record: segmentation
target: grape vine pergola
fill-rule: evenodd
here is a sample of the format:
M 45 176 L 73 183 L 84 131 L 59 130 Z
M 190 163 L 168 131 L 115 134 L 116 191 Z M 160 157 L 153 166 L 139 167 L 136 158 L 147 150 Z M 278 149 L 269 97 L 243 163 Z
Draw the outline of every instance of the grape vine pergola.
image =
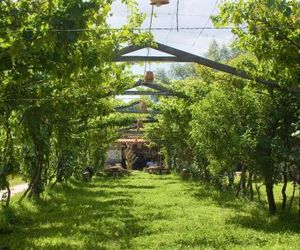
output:
M 267 80 L 260 78 L 254 78 L 252 77 L 244 71 L 231 66 L 226 65 L 212 60 L 180 50 L 160 43 L 153 43 L 152 45 L 146 46 L 140 46 L 132 45 L 124 48 L 119 51 L 118 56 L 113 60 L 116 62 L 170 62 L 185 62 L 196 63 L 210 68 L 216 70 L 220 71 L 239 77 L 249 80 L 252 80 L 256 82 L 271 88 L 275 88 L 288 91 L 300 93 L 300 89 L 284 89 L 279 85 L 275 82 L 271 80 Z M 137 56 L 125 55 L 139 50 L 149 48 L 154 49 L 161 52 L 169 54 L 169 56 Z
M 148 46 L 141 46 L 131 45 L 121 49 L 113 61 L 116 62 L 170 62 L 195 63 L 219 71 L 248 80 L 254 81 L 269 88 L 278 89 L 282 91 L 286 91 L 299 94 L 300 93 L 300 89 L 290 89 L 282 87 L 274 81 L 260 78 L 254 78 L 244 71 L 231 66 L 220 63 L 203 57 L 180 50 L 160 43 L 155 42 Z M 144 81 L 140 79 L 134 84 L 132 88 L 143 86 L 156 91 L 137 91 L 127 90 L 121 95 L 134 95 L 170 96 L 184 97 L 182 93 L 177 93 L 156 83 Z M 145 56 L 127 55 L 131 53 L 142 49 L 153 49 L 168 54 L 167 56 Z M 138 103 L 133 103 L 130 105 L 114 108 L 118 112 L 124 113 L 145 114 L 155 115 L 159 113 L 159 111 L 144 111 L 128 110 L 127 108 L 137 104 Z M 139 135 L 143 133 L 140 131 L 132 132 L 134 126 L 119 131 L 122 133 L 129 133 Z M 150 117 L 149 119 L 143 120 L 143 123 L 152 122 L 156 122 L 156 120 Z

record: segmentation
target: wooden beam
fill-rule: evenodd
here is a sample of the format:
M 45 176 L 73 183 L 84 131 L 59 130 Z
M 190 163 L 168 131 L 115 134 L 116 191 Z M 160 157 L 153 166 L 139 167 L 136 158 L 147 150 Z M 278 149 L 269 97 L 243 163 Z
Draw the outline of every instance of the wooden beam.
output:
M 136 131 L 126 130 L 122 130 L 120 131 L 119 129 L 119 133 L 127 134 L 134 135 L 143 135 L 144 133 L 144 131 Z
M 136 130 L 136 126 L 134 125 L 124 128 L 118 130 L 120 131 L 129 130 L 127 131 L 134 129 Z
M 142 120 L 143 123 L 155 123 L 159 121 L 156 119 L 150 119 L 148 120 Z
M 300 93 L 300 88 L 296 87 L 282 87 L 272 80 L 268 80 L 260 78 L 254 78 L 248 74 L 244 71 L 231 66 L 230 66 L 214 61 L 177 49 L 168 46 L 160 43 L 156 43 L 156 46 L 150 45 L 150 48 L 172 55 L 173 57 L 161 57 L 163 62 L 163 60 L 167 61 L 174 57 L 177 59 L 173 60 L 179 60 L 183 62 L 192 62 L 223 72 L 236 76 L 240 77 L 244 79 L 256 81 L 256 82 L 271 88 L 275 88 L 282 91 L 286 91 L 298 94 Z M 131 45 L 121 50 L 116 58 L 116 60 L 120 59 L 120 55 L 121 56 L 147 47 L 145 46 L 139 46 Z M 124 56 L 129 58 L 126 59 L 133 60 L 139 60 L 143 58 L 134 56 Z M 154 57 L 153 60 L 160 57 Z
M 145 95 L 152 96 L 150 95 L 157 96 L 174 96 L 174 94 L 169 92 L 159 92 L 143 91 L 126 91 L 122 94 L 118 94 L 121 95 Z
M 179 58 L 185 59 L 189 59 L 189 60 L 204 66 L 227 73 L 249 80 L 254 80 L 257 82 L 272 88 L 282 88 L 275 82 L 270 80 L 258 79 L 254 79 L 250 76 L 244 71 L 221 63 L 204 58 L 181 50 L 177 49 L 158 43 L 157 42 L 157 47 L 151 47 L 158 50 L 175 56 Z
M 139 104 L 140 102 L 141 101 L 136 101 L 127 105 L 121 106 L 119 106 L 115 107 L 115 110 L 122 110 L 127 108 L 132 107 Z
M 152 82 L 140 81 L 140 80 L 135 83 L 134 87 L 145 87 L 159 91 L 164 92 L 168 92 L 172 93 L 172 90 L 171 90 L 167 88 Z
M 131 45 L 129 46 L 128 46 L 124 48 L 121 49 L 118 54 L 120 56 L 136 51 L 142 49 L 146 48 L 148 46 L 141 46 Z
M 118 56 L 112 61 L 119 62 L 142 62 L 146 61 L 151 62 L 194 62 L 187 58 L 180 58 L 173 56 L 149 56 L 151 57 L 143 56 Z
M 147 117 L 146 119 L 142 119 L 142 122 L 145 123 L 149 123 L 158 122 L 158 120 L 151 117 Z M 137 127 L 135 126 L 137 122 L 137 120 L 135 120 L 133 125 L 131 125 L 130 127 L 126 127 L 128 128 L 126 129 L 131 128 L 133 129 Z
M 143 87 L 148 87 L 148 88 L 156 90 L 160 92 L 164 92 L 172 94 L 174 96 L 176 96 L 182 98 L 186 98 L 188 97 L 184 94 L 179 92 L 176 92 L 166 87 L 160 85 L 156 83 L 144 81 L 142 80 L 140 80 L 135 83 L 134 87 L 145 86 Z M 170 94 L 169 96 L 171 96 Z
M 116 109 L 116 112 L 120 113 L 135 114 L 148 114 L 152 115 L 161 114 L 161 112 L 157 111 L 150 111 L 134 110 L 120 110 Z
M 146 118 L 148 119 L 143 119 L 142 122 L 145 123 L 153 123 L 158 122 L 158 120 L 151 117 Z M 136 119 L 133 124 L 125 128 L 121 129 L 120 128 L 120 132 L 122 130 L 127 130 L 136 129 L 136 125 L 137 121 Z

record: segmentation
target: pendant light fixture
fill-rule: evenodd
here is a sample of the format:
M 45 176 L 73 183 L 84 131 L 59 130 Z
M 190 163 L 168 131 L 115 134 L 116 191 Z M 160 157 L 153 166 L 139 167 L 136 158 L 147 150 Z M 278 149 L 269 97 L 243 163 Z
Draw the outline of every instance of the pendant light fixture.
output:
M 151 0 L 151 3 L 149 4 L 154 5 L 156 6 L 159 7 L 162 5 L 164 5 L 169 4 L 169 0 Z

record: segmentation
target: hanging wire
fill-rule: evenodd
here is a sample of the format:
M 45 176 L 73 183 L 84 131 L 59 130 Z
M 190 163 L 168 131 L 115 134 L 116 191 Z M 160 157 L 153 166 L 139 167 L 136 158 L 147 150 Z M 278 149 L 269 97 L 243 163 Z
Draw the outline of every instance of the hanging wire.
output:
M 174 10 L 174 13 L 172 14 L 171 25 L 168 32 L 165 40 L 165 43 L 167 46 L 169 38 L 170 34 L 173 29 L 173 22 L 175 18 L 176 12 L 176 7 Z
M 204 25 L 205 26 L 209 23 L 211 15 L 212 15 L 214 11 L 217 6 L 219 0 L 216 0 L 212 10 L 207 20 Z M 197 37 L 194 41 L 192 45 L 192 47 L 194 47 L 202 34 L 204 31 L 204 29 L 202 29 L 199 33 Z
M 151 34 L 153 20 L 154 10 L 154 5 L 152 5 L 151 11 L 150 22 L 148 32 L 149 30 L 149 34 Z M 145 60 L 144 75 L 144 76 L 146 75 L 147 67 L 147 60 Z M 147 50 L 147 54 L 146 57 L 149 57 L 150 53 L 150 49 L 148 46 Z M 149 62 L 149 64 L 149 69 L 151 66 Z
M 84 29 L 49 29 L 48 32 L 58 32 L 56 33 L 65 32 L 85 32 L 106 31 L 149 31 L 149 28 L 144 28 L 134 27 L 132 28 L 106 28 Z M 203 26 L 197 26 L 195 27 L 187 26 L 185 27 L 178 27 L 179 30 L 230 30 L 236 28 L 246 29 L 249 27 L 247 26 L 235 26 L 225 27 Z M 261 27 L 265 29 L 287 29 L 296 30 L 296 28 L 291 26 L 269 26 L 267 27 L 262 25 Z M 177 28 L 169 27 L 153 27 L 152 26 L 151 31 L 155 30 L 156 31 L 162 31 L 177 30 Z M 21 31 L 18 30 L 13 30 L 15 31 L 10 30 L 9 32 L 12 33 L 17 33 Z M 25 30 L 21 32 L 31 32 L 33 31 L 31 30 Z M 258 26 L 252 27 L 253 28 L 260 28 L 259 24 Z
M 200 17 L 205 18 L 209 17 L 208 15 L 194 14 L 181 13 L 177 14 L 180 16 L 193 17 Z M 160 12 L 160 15 L 167 15 L 171 16 L 173 14 L 170 12 Z
M 153 21 L 154 9 L 154 5 L 152 5 L 151 12 L 150 20 L 149 29 L 149 36 L 151 33 L 152 25 Z M 140 128 L 139 126 L 141 126 L 139 121 L 141 116 L 140 114 L 139 116 L 139 120 L 138 118 L 136 123 L 137 129 L 138 132 Z M 144 77 L 146 76 L 147 66 L 147 60 L 145 60 Z M 145 57 L 149 57 L 150 53 L 150 49 L 148 46 L 147 51 L 147 56 Z M 149 61 L 149 70 L 151 70 L 151 64 Z M 143 80 L 141 85 L 142 86 L 143 84 Z
M 179 31 L 179 4 L 180 0 L 177 0 L 177 6 L 176 15 L 176 19 L 177 27 L 176 25 L 177 31 L 178 33 Z

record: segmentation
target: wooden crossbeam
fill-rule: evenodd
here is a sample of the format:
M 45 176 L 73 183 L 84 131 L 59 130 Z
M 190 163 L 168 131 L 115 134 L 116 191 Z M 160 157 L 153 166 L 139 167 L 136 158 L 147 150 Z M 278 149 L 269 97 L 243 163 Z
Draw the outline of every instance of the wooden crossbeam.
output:
M 141 131 L 126 130 L 120 130 L 119 133 L 133 135 L 143 135 L 144 133 L 144 131 L 139 130 Z
M 184 93 L 175 92 L 172 90 L 166 87 L 160 85 L 156 83 L 145 81 L 140 79 L 135 83 L 133 87 L 137 87 L 142 86 L 140 87 L 145 87 L 156 90 L 160 92 L 170 93 L 169 94 L 168 96 L 175 96 L 183 98 L 184 98 L 188 97 L 183 94 Z
M 167 88 L 152 82 L 149 82 L 140 80 L 135 83 L 134 87 L 138 87 L 140 86 L 145 87 L 159 91 L 164 92 L 170 92 L 170 93 L 173 91 Z
M 140 102 L 141 101 L 136 101 L 132 103 L 126 105 L 120 106 L 115 107 L 115 110 L 120 110 L 132 107 L 139 104 Z
M 118 130 L 120 131 L 129 131 L 133 129 L 136 129 L 136 126 L 134 125 L 124 128 Z
M 115 62 L 142 62 L 146 61 L 151 62 L 193 62 L 191 59 L 187 58 L 180 58 L 173 56 L 152 56 L 148 57 L 144 56 L 119 56 L 114 59 Z
M 169 92 L 160 92 L 144 91 L 125 91 L 122 95 L 145 95 L 152 96 L 150 95 L 157 96 L 174 96 L 174 94 Z
M 158 120 L 151 117 L 148 117 L 148 119 L 144 119 L 143 118 L 142 123 L 154 123 L 158 122 Z M 134 122 L 135 123 L 125 128 L 119 130 L 125 130 L 136 129 L 136 126 L 137 120 Z
M 147 114 L 152 115 L 161 114 L 161 112 L 157 111 L 150 111 L 134 110 L 117 110 L 116 108 L 116 112 L 120 113 L 135 114 Z
M 162 96 L 175 96 L 183 98 L 186 98 L 186 96 L 182 93 L 175 92 L 167 88 L 154 83 L 148 82 L 146 82 L 140 79 L 131 87 L 131 89 L 137 87 L 147 87 L 151 89 L 158 90 L 158 92 L 144 91 L 132 91 L 128 90 L 123 93 L 124 94 L 116 93 L 109 93 L 104 96 L 121 95 L 135 95 Z M 137 102 L 127 105 L 127 107 L 133 106 L 134 105 L 138 103 L 138 102 Z M 121 109 L 123 107 L 125 108 L 126 106 L 120 106 Z M 115 107 L 118 108 L 119 108 L 119 107 Z
M 115 59 L 115 61 L 126 60 L 126 57 L 130 61 L 141 60 L 145 61 L 150 60 L 155 60 L 162 59 L 159 61 L 170 61 L 172 60 L 184 62 L 192 62 L 223 72 L 236 76 L 240 77 L 244 79 L 256 81 L 256 82 L 271 88 L 275 88 L 283 91 L 287 91 L 299 94 L 300 92 L 300 88 L 296 87 L 290 88 L 286 88 L 282 87 L 272 80 L 268 80 L 260 78 L 254 78 L 248 74 L 244 71 L 231 66 L 227 65 L 199 56 L 177 49 L 171 47 L 157 42 L 155 46 L 151 45 L 149 47 L 156 50 L 172 55 L 167 57 L 154 57 L 151 59 L 150 57 L 128 56 L 124 56 L 124 55 L 147 47 L 148 46 L 138 46 L 132 45 L 127 47 L 120 50 L 118 55 Z
M 148 120 L 142 120 L 143 123 L 155 123 L 159 121 L 156 119 L 150 119 Z

